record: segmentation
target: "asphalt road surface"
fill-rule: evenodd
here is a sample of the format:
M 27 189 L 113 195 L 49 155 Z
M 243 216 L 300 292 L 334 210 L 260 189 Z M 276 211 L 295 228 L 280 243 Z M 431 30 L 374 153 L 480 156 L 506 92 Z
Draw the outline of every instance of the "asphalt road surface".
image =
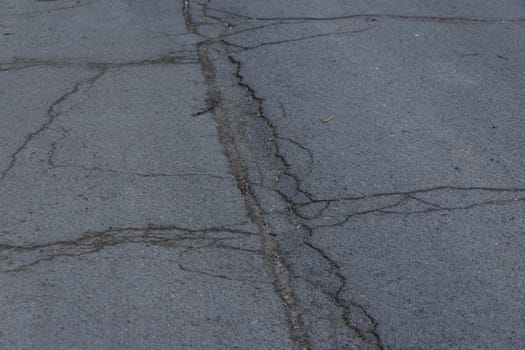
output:
M 254 1 L 240 0 L 0 0 L 0 349 L 299 349 L 324 350 L 524 349 L 525 342 L 525 3 L 520 0 L 405 1 L 369 0 Z

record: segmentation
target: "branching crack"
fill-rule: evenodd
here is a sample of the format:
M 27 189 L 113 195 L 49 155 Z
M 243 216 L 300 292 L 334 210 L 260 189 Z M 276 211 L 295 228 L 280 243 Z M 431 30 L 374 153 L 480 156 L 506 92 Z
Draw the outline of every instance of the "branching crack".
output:
M 509 205 L 525 202 L 525 189 L 517 188 L 464 187 L 439 186 L 430 188 L 401 192 L 379 193 L 362 196 L 325 199 L 313 199 L 311 203 L 298 204 L 294 207 L 301 218 L 310 220 L 311 224 L 321 219 L 334 219 L 335 223 L 314 225 L 314 228 L 323 228 L 340 226 L 346 224 L 354 217 L 372 214 L 387 215 L 407 215 L 428 214 L 438 212 L 464 211 L 486 206 Z M 323 205 L 321 209 L 316 209 L 316 215 L 301 214 L 307 207 Z M 367 209 L 351 209 L 361 204 L 365 205 Z M 453 196 L 457 197 L 454 204 L 447 203 Z M 444 193 L 448 194 L 445 199 Z
M 91 76 L 76 83 L 71 90 L 67 92 L 54 101 L 48 108 L 46 120 L 37 129 L 26 136 L 19 147 L 10 155 L 10 160 L 6 168 L 0 171 L 0 180 L 3 180 L 16 164 L 18 156 L 28 145 L 34 138 L 49 128 L 56 119 L 64 112 L 60 110 L 61 105 L 67 100 L 73 96 L 81 92 L 82 88 L 86 86 L 84 93 L 90 90 L 98 79 L 99 80 L 108 70 L 154 65 L 164 65 L 193 64 L 197 63 L 197 57 L 190 57 L 192 54 L 196 56 L 195 51 L 185 50 L 175 54 L 165 55 L 155 58 L 137 61 L 119 62 L 102 62 L 88 61 L 66 60 L 44 60 L 24 58 L 18 58 L 11 62 L 4 63 L 0 63 L 0 72 L 5 71 L 18 70 L 42 66 L 59 68 L 70 67 L 95 71 Z M 51 152 L 48 161 L 50 165 L 53 165 L 52 157 L 57 145 L 55 141 L 51 146 Z M 150 176 L 147 174 L 137 174 L 136 175 L 145 177 Z M 171 176 L 171 174 L 160 174 L 157 176 Z M 93 168 L 92 170 L 96 171 L 101 169 Z
M 363 306 L 351 300 L 345 300 L 340 296 L 346 285 L 346 279 L 342 273 L 338 264 L 326 254 L 323 250 L 307 240 L 305 240 L 304 244 L 316 252 L 324 260 L 328 262 L 338 282 L 338 286 L 335 291 L 331 291 L 324 288 L 306 278 L 305 279 L 307 282 L 312 284 L 321 291 L 338 307 L 342 310 L 341 318 L 343 319 L 347 327 L 355 332 L 363 341 L 368 342 L 372 341 L 378 350 L 383 350 L 384 348 L 377 330 L 378 322 Z M 359 310 L 360 313 L 366 317 L 368 325 L 364 326 L 355 322 L 354 318 L 350 317 L 352 308 Z
M 324 33 L 306 36 L 290 39 L 273 41 L 269 42 L 264 42 L 257 45 L 251 46 L 244 46 L 237 44 L 232 43 L 225 40 L 221 40 L 227 45 L 240 49 L 235 52 L 242 52 L 257 49 L 262 47 L 269 46 L 299 42 L 319 38 L 334 36 L 340 36 L 359 33 L 365 32 L 370 30 L 375 27 L 370 26 L 368 27 L 354 30 L 350 31 L 341 31 L 328 33 Z
M 3 180 L 16 164 L 18 155 L 24 150 L 31 141 L 41 133 L 49 128 L 50 126 L 61 114 L 59 109 L 62 103 L 72 96 L 78 93 L 83 85 L 87 85 L 87 90 L 89 90 L 102 75 L 106 73 L 107 69 L 100 69 L 90 77 L 77 82 L 72 89 L 61 96 L 50 105 L 47 110 L 47 118 L 44 123 L 39 126 L 36 130 L 27 135 L 20 146 L 11 154 L 9 163 L 5 169 L 0 172 L 0 180 Z
M 289 257 L 281 252 L 277 238 L 284 236 L 284 232 L 273 232 L 268 223 L 268 211 L 255 188 L 269 189 L 277 194 L 290 212 L 279 211 L 279 215 L 287 217 L 282 220 L 304 228 L 305 232 L 301 242 L 318 257 L 317 263 L 327 263 L 330 267 L 337 287 L 333 289 L 322 286 L 306 278 L 310 284 L 322 292 L 341 312 L 341 317 L 350 333 L 355 334 L 364 342 L 378 349 L 385 349 L 379 331 L 379 323 L 364 306 L 353 300 L 345 300 L 341 295 L 347 284 L 345 277 L 336 261 L 320 248 L 311 242 L 312 233 L 316 228 L 330 226 L 312 225 L 312 220 L 324 218 L 335 218 L 339 226 L 356 216 L 374 214 L 411 214 L 450 210 L 465 210 L 484 205 L 504 205 L 525 201 L 525 189 L 507 188 L 438 186 L 419 190 L 378 193 L 351 197 L 331 198 L 319 198 L 306 190 L 283 149 L 284 144 L 296 147 L 307 154 L 310 172 L 314 165 L 314 153 L 303 144 L 286 135 L 282 135 L 264 110 L 265 102 L 248 83 L 242 74 L 242 63 L 235 53 L 271 45 L 276 45 L 336 35 L 344 35 L 371 30 L 380 20 L 394 20 L 466 25 L 485 24 L 525 24 L 525 19 L 413 16 L 382 14 L 359 14 L 331 17 L 254 17 L 212 7 L 205 1 L 199 3 L 200 19 L 195 21 L 196 13 L 191 13 L 190 0 L 183 0 L 183 8 L 188 32 L 197 32 L 202 23 L 223 30 L 218 34 L 208 37 L 198 45 L 199 58 L 208 87 L 207 107 L 195 115 L 212 112 L 218 125 L 220 139 L 224 146 L 239 189 L 243 195 L 252 221 L 258 224 L 265 242 L 265 255 L 274 267 L 277 288 L 286 306 L 292 337 L 298 347 L 308 348 L 310 334 L 305 330 L 301 315 L 303 310 L 291 285 L 287 262 Z M 230 38 L 237 34 L 266 28 L 270 26 L 304 23 L 319 21 L 344 21 L 359 20 L 368 23 L 367 27 L 345 32 L 322 33 L 250 45 L 234 42 Z M 262 152 L 250 151 L 258 146 L 243 134 L 250 119 L 239 120 L 245 115 L 256 118 L 258 133 L 264 135 L 266 150 Z M 217 61 L 230 63 L 233 79 L 219 82 L 216 72 Z M 237 105 L 225 98 L 225 89 L 232 90 L 241 90 L 240 96 L 249 100 L 248 107 Z M 467 198 L 457 198 L 457 203 L 449 203 L 439 198 L 445 190 L 458 194 L 472 194 Z M 265 157 L 271 159 L 277 171 L 273 172 L 258 165 L 269 161 Z M 280 191 L 279 181 L 291 183 L 294 191 Z M 249 28 L 231 31 L 241 20 L 249 24 Z M 281 102 L 284 118 L 287 112 Z
M 231 171 L 237 181 L 237 185 L 244 198 L 246 207 L 252 221 L 258 225 L 263 240 L 264 254 L 273 267 L 275 279 L 274 284 L 286 308 L 289 327 L 291 337 L 298 349 L 308 349 L 308 343 L 299 315 L 299 311 L 295 299 L 294 292 L 289 283 L 289 273 L 284 262 L 278 245 L 271 231 L 264 218 L 264 211 L 252 191 L 253 183 L 250 182 L 246 167 L 245 161 L 242 157 L 240 147 L 250 147 L 238 145 L 238 139 L 244 140 L 244 135 L 239 135 L 240 129 L 237 121 L 232 118 L 232 108 L 224 98 L 222 88 L 219 84 L 212 55 L 217 53 L 221 56 L 227 58 L 237 71 L 237 76 L 235 80 L 233 89 L 241 88 L 254 103 L 255 108 L 254 115 L 262 116 L 262 105 L 249 86 L 244 83 L 238 72 L 240 68 L 240 63 L 236 63 L 234 58 L 227 53 L 226 44 L 222 42 L 223 36 L 229 25 L 220 19 L 207 15 L 206 4 L 202 4 L 203 22 L 213 24 L 223 29 L 223 33 L 199 43 L 198 48 L 201 65 L 208 87 L 207 100 L 214 103 L 208 105 L 213 113 L 218 126 L 219 137 L 225 149 L 230 165 Z M 189 16 L 185 16 L 189 30 L 195 30 L 200 25 Z M 188 0 L 183 0 L 184 11 L 190 12 L 190 4 Z
M 228 226 L 201 228 L 197 229 L 181 227 L 174 225 L 150 225 L 142 227 L 112 227 L 102 231 L 88 231 L 73 239 L 42 243 L 22 245 L 17 245 L 5 243 L 0 243 L 0 254 L 7 256 L 16 267 L 3 269 L 0 272 L 16 272 L 25 270 L 44 261 L 50 261 L 60 257 L 72 257 L 95 253 L 108 247 L 126 244 L 142 244 L 169 247 L 176 246 L 186 242 L 191 242 L 195 245 L 215 244 L 222 241 L 233 240 L 253 235 L 253 233 Z M 216 247 L 226 249 L 225 245 Z
M 222 142 L 227 150 L 233 172 L 236 177 L 239 188 L 244 195 L 252 220 L 258 223 L 266 240 L 265 247 L 267 257 L 273 264 L 277 282 L 276 286 L 288 308 L 288 315 L 292 337 L 300 349 L 309 349 L 309 340 L 301 320 L 300 312 L 293 289 L 291 289 L 286 264 L 286 258 L 282 258 L 278 245 L 274 239 L 270 228 L 265 222 L 264 214 L 265 210 L 261 205 L 257 196 L 253 194 L 251 188 L 254 184 L 250 182 L 245 165 L 237 150 L 236 138 L 231 135 L 232 130 L 239 130 L 239 126 L 231 126 L 235 121 L 229 120 L 227 116 L 232 106 L 226 105 L 222 98 L 221 90 L 217 85 L 213 65 L 208 52 L 211 46 L 218 47 L 225 46 L 224 52 L 233 45 L 225 40 L 223 35 L 219 35 L 215 38 L 211 38 L 200 44 L 201 62 L 209 87 L 208 98 L 212 98 L 219 102 L 212 108 L 218 122 Z M 307 153 L 311 169 L 314 161 L 313 152 L 303 145 L 288 137 L 280 136 L 276 128 L 266 115 L 263 106 L 264 100 L 258 96 L 252 87 L 246 83 L 241 73 L 241 62 L 227 52 L 226 57 L 234 68 L 235 82 L 253 102 L 254 110 L 250 112 L 263 122 L 264 132 L 268 134 L 267 138 L 273 152 L 271 156 L 280 164 L 281 174 L 278 178 L 286 176 L 295 181 L 296 193 L 300 193 L 312 202 L 312 195 L 301 189 L 300 179 L 291 170 L 292 166 L 287 160 L 279 146 L 279 142 L 285 142 L 291 144 Z M 325 254 L 308 241 L 308 236 L 303 240 L 320 258 L 329 262 L 339 282 L 339 288 L 336 292 L 323 291 L 331 296 L 332 303 L 342 309 L 343 319 L 347 327 L 369 343 L 371 338 L 377 349 L 382 349 L 381 341 L 376 331 L 377 323 L 364 309 L 359 306 L 342 300 L 339 296 L 345 285 L 345 280 L 336 264 Z M 346 310 L 350 307 L 358 308 L 367 315 L 373 328 L 365 330 L 353 325 Z M 296 212 L 293 203 L 286 195 L 277 191 L 290 210 Z M 261 46 L 287 42 L 286 41 L 262 44 Z M 203 10 L 206 16 L 207 5 L 203 4 Z M 227 24 L 224 24 L 224 33 L 227 33 Z M 305 40 L 311 37 L 305 37 L 298 40 Z M 264 183 L 260 183 L 260 187 L 265 187 Z M 249 47 L 239 47 L 244 50 Z M 221 20 L 213 17 L 213 20 Z

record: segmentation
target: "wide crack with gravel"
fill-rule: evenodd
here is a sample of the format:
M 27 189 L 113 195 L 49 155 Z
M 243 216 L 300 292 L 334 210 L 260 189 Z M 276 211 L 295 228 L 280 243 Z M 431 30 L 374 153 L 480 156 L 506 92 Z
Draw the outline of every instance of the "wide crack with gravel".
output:
M 150 2 L 64 1 L 9 3 L 1 16 L 2 43 L 6 48 L 0 60 L 0 73 L 4 83 L 0 93 L 8 102 L 2 112 L 3 129 L 0 162 L 0 186 L 1 208 L 0 277 L 4 286 L 0 295 L 6 322 L 0 323 L 0 348 L 73 348 L 85 343 L 100 348 L 136 348 L 146 344 L 154 348 L 206 348 L 211 344 L 224 350 L 253 343 L 258 348 L 290 348 L 285 315 L 262 247 L 260 229 L 251 222 L 231 174 L 217 130 L 204 100 L 207 88 L 201 72 L 199 36 L 186 31 L 180 2 L 166 1 L 151 6 Z M 35 31 L 42 35 L 34 41 Z
M 213 112 L 219 127 L 220 138 L 227 152 L 231 168 L 253 221 L 258 223 L 264 238 L 266 255 L 273 265 L 277 288 L 287 308 L 291 336 L 298 348 L 311 348 L 310 339 L 316 337 L 316 328 L 305 325 L 304 316 L 324 317 L 305 307 L 308 300 L 298 296 L 295 290 L 301 282 L 306 283 L 306 288 L 317 295 L 316 299 L 322 309 L 337 311 L 330 314 L 330 327 L 340 333 L 339 338 L 344 338 L 345 347 L 373 348 L 382 349 L 381 340 L 376 329 L 378 323 L 363 306 L 344 298 L 339 295 L 347 282 L 339 271 L 339 266 L 309 240 L 312 229 L 298 213 L 292 197 L 301 192 L 313 204 L 313 197 L 301 190 L 299 178 L 294 175 L 286 158 L 280 151 L 277 140 L 290 142 L 307 151 L 300 143 L 285 137 L 280 137 L 272 124 L 265 116 L 262 101 L 251 87 L 245 83 L 241 71 L 241 64 L 229 51 L 235 47 L 226 41 L 225 34 L 229 26 L 227 21 L 208 14 L 208 4 L 195 4 L 185 0 L 183 6 L 188 30 L 200 34 L 200 27 L 211 26 L 215 35 L 202 35 L 207 38 L 199 45 L 199 57 L 208 86 L 208 107 L 204 110 Z M 291 257 L 297 254 L 304 254 L 304 249 L 309 250 L 308 256 L 313 257 L 303 269 L 292 267 Z M 322 273 L 331 275 L 332 281 L 329 286 L 319 284 L 309 269 L 318 270 Z M 296 241 L 288 251 L 290 244 L 281 244 L 291 238 Z
M 332 346 L 343 349 L 387 349 L 382 340 L 379 329 L 381 322 L 364 306 L 343 291 L 349 283 L 360 283 L 347 280 L 336 260 L 312 240 L 313 234 L 323 229 L 344 225 L 354 218 L 369 215 L 421 215 L 444 212 L 465 211 L 484 206 L 508 206 L 525 201 L 525 188 L 511 188 L 440 186 L 388 193 L 376 193 L 360 196 L 333 198 L 320 198 L 305 189 L 290 160 L 290 155 L 280 150 L 283 144 L 293 145 L 304 156 L 306 167 L 312 168 L 314 161 L 314 153 L 299 141 L 283 135 L 265 114 L 264 101 L 245 80 L 242 73 L 242 63 L 235 54 L 271 45 L 277 45 L 335 35 L 350 35 L 372 30 L 378 20 L 393 20 L 451 24 L 524 24 L 524 19 L 411 16 L 376 14 L 362 14 L 327 18 L 307 17 L 253 17 L 213 7 L 211 1 L 195 2 L 184 0 L 183 6 L 188 30 L 204 37 L 198 47 L 199 57 L 208 86 L 208 105 L 203 111 L 213 113 L 219 126 L 221 141 L 226 149 L 230 164 L 253 221 L 258 223 L 265 238 L 266 255 L 273 264 L 279 292 L 288 309 L 290 332 L 298 348 L 315 348 L 314 342 L 325 333 L 333 335 Z M 246 46 L 228 39 L 237 34 L 277 26 L 323 21 L 337 21 L 342 20 L 363 22 L 362 26 L 352 30 L 308 35 Z M 286 118 L 287 111 L 281 102 L 282 115 Z M 231 24 L 236 22 L 240 29 Z
M 290 335 L 297 349 L 337 348 L 344 349 L 385 349 L 390 347 L 382 336 L 380 318 L 375 316 L 368 304 L 360 302 L 346 288 L 360 282 L 350 279 L 333 253 L 313 238 L 315 234 L 346 225 L 359 218 L 374 216 L 404 218 L 472 211 L 480 208 L 522 205 L 525 201 L 525 188 L 437 185 L 409 190 L 372 193 L 364 195 L 333 197 L 310 193 L 304 183 L 304 172 L 311 173 L 316 161 L 314 152 L 306 144 L 282 132 L 264 108 L 265 101 L 243 76 L 243 63 L 237 54 L 262 48 L 333 36 L 356 35 L 374 30 L 381 20 L 456 25 L 523 25 L 524 19 L 411 16 L 380 14 L 358 14 L 334 17 L 254 17 L 211 6 L 212 1 L 198 2 L 183 0 L 182 7 L 187 31 L 203 38 L 193 50 L 182 50 L 144 60 L 113 62 L 66 59 L 58 60 L 19 58 L 10 62 L 0 62 L 0 72 L 13 72 L 39 67 L 80 69 L 86 74 L 49 105 L 46 118 L 9 154 L 6 166 L 0 170 L 0 183 L 13 174 L 21 157 L 33 140 L 48 132 L 53 135 L 43 163 L 47 171 L 62 170 L 77 170 L 83 173 L 115 175 L 143 178 L 205 178 L 221 180 L 225 175 L 194 171 L 188 172 L 136 171 L 65 161 L 56 155 L 60 144 L 71 132 L 66 128 L 53 126 L 69 109 L 80 104 L 84 96 L 108 74 L 135 67 L 200 64 L 207 84 L 206 105 L 194 111 L 193 119 L 211 113 L 217 122 L 219 137 L 252 222 L 256 223 L 264 242 L 264 252 L 237 247 L 233 242 L 256 234 L 241 222 L 200 228 L 168 223 L 109 227 L 105 229 L 80 232 L 76 237 L 41 243 L 0 243 L 0 273 L 12 273 L 26 271 L 43 262 L 66 257 L 77 257 L 96 253 L 115 246 L 141 244 L 171 248 L 237 250 L 263 254 L 273 267 L 275 287 L 285 305 Z M 296 25 L 332 21 L 347 21 L 353 23 L 348 30 L 311 32 L 300 35 L 248 44 L 233 40 L 235 35 L 279 26 Z M 227 280 L 235 277 L 179 265 L 181 270 Z M 51 11 L 60 11 L 93 3 L 89 2 L 68 7 L 57 7 Z M 295 157 L 301 159 L 305 170 L 300 176 Z M 279 101 L 282 118 L 291 112 Z M 262 283 L 266 281 L 237 279 L 242 282 Z M 318 347 L 321 338 L 328 342 L 323 347 Z M 23 16 L 38 16 L 38 11 Z M 290 147 L 298 152 L 290 155 Z

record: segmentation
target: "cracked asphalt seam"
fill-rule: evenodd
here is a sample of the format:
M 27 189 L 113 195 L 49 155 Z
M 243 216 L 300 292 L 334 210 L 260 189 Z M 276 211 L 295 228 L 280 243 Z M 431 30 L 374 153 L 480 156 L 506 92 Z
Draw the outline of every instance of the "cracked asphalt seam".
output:
M 264 114 L 263 101 L 251 86 L 246 83 L 241 73 L 241 63 L 229 51 L 231 45 L 223 38 L 229 26 L 223 19 L 207 15 L 207 3 L 201 5 L 205 23 L 223 24 L 223 32 L 213 37 L 208 37 L 198 45 L 204 74 L 209 87 L 208 92 L 208 101 L 214 101 L 214 105 L 207 109 L 214 114 L 217 122 L 221 141 L 227 152 L 231 169 L 237 181 L 239 189 L 243 195 L 252 220 L 259 225 L 263 237 L 267 259 L 271 262 L 274 270 L 276 288 L 287 307 L 287 313 L 291 337 L 297 348 L 306 349 L 310 348 L 308 334 L 304 327 L 302 310 L 291 284 L 291 278 L 286 261 L 286 256 L 282 253 L 272 228 L 267 224 L 265 216 L 267 213 L 253 189 L 257 184 L 250 181 L 249 173 L 255 171 L 249 164 L 257 165 L 259 161 L 253 153 L 248 139 L 243 136 L 242 128 L 235 119 L 229 117 L 237 107 L 229 104 L 223 99 L 222 90 L 226 88 L 217 81 L 214 62 L 209 51 L 214 50 L 219 52 L 218 56 L 233 65 L 234 88 L 243 90 L 245 96 L 252 101 L 253 106 L 251 110 L 245 112 L 260 118 L 263 126 L 261 132 L 268 135 L 267 140 L 273 152 L 270 157 L 280 164 L 281 175 L 277 177 L 287 176 L 293 179 L 298 192 L 303 193 L 308 199 L 313 197 L 301 188 L 300 179 L 290 171 L 291 166 L 279 147 L 279 140 L 289 142 L 308 152 L 310 158 L 313 163 L 313 153 L 298 142 L 285 137 L 281 138 L 272 122 Z M 305 234 L 304 244 L 322 259 L 328 262 L 333 268 L 334 277 L 339 281 L 339 289 L 331 295 L 333 304 L 341 310 L 340 319 L 363 340 L 374 343 L 376 349 L 384 349 L 377 331 L 378 323 L 364 308 L 350 301 L 344 301 L 339 298 L 340 292 L 346 283 L 336 264 L 319 248 L 314 246 Z M 360 329 L 355 327 L 349 318 L 348 307 L 358 308 L 369 319 L 369 323 L 373 325 L 372 329 Z M 184 0 L 183 5 L 188 30 L 198 33 L 199 25 L 193 19 L 189 0 Z M 293 214 L 295 211 L 293 202 L 284 194 L 273 188 Z M 243 158 L 243 148 L 256 159 L 248 160 Z M 320 290 L 326 294 L 327 290 Z
M 263 181 L 260 186 L 278 193 L 288 210 L 279 214 L 294 217 L 307 232 L 303 239 L 303 244 L 314 252 L 331 266 L 333 275 L 339 286 L 335 292 L 316 286 L 324 295 L 330 295 L 333 304 L 341 310 L 341 317 L 349 329 L 353 331 L 366 342 L 372 342 L 377 349 L 384 349 L 378 330 L 379 322 L 364 307 L 351 300 L 343 300 L 339 295 L 347 283 L 336 262 L 332 259 L 320 248 L 315 246 L 310 240 L 314 230 L 335 225 L 343 225 L 355 216 L 371 214 L 413 214 L 449 210 L 466 210 L 483 205 L 502 205 L 524 200 L 523 196 L 504 199 L 492 199 L 461 206 L 448 206 L 417 196 L 422 194 L 447 190 L 454 191 L 484 191 L 496 193 L 519 193 L 524 189 L 509 189 L 486 187 L 466 187 L 440 186 L 403 192 L 380 193 L 344 198 L 318 198 L 302 188 L 301 179 L 293 173 L 292 166 L 280 149 L 279 142 L 288 142 L 307 152 L 310 160 L 310 169 L 314 161 L 313 152 L 299 142 L 280 135 L 276 127 L 265 114 L 263 105 L 264 101 L 245 80 L 241 72 L 242 64 L 234 55 L 239 52 L 266 46 L 346 33 L 330 33 L 307 36 L 300 38 L 264 43 L 253 46 L 245 46 L 227 41 L 225 37 L 256 28 L 261 29 L 266 26 L 258 26 L 235 32 L 227 32 L 232 25 L 225 19 L 209 14 L 209 10 L 253 21 L 281 21 L 270 25 L 298 22 L 364 19 L 375 23 L 379 19 L 388 19 L 460 24 L 477 24 L 481 23 L 504 24 L 525 24 L 525 19 L 491 19 L 452 17 L 407 16 L 372 14 L 355 15 L 325 18 L 303 17 L 285 17 L 267 18 L 251 17 L 212 8 L 208 3 L 200 3 L 205 19 L 202 23 L 220 23 L 224 26 L 222 32 L 214 37 L 207 37 L 200 47 L 201 59 L 210 89 L 208 98 L 215 103 L 204 111 L 214 113 L 221 130 L 221 139 L 228 152 L 233 172 L 236 176 L 239 187 L 245 198 L 247 204 L 260 226 L 268 229 L 265 218 L 268 213 L 252 190 L 257 184 L 250 182 L 249 164 L 259 164 L 258 158 L 251 162 L 241 158 L 240 147 L 251 149 L 250 145 L 238 145 L 239 141 L 247 141 L 240 135 L 232 135 L 232 128 L 238 131 L 243 127 L 232 125 L 236 122 L 220 115 L 228 114 L 228 109 L 237 107 L 227 105 L 221 98 L 220 88 L 215 78 L 214 67 L 208 51 L 212 47 L 221 52 L 216 59 L 228 60 L 232 66 L 237 86 L 244 90 L 255 106 L 251 113 L 263 120 L 264 130 L 262 132 L 268 134 L 268 142 L 273 150 L 272 158 L 282 166 L 278 182 L 284 177 L 292 178 L 295 185 L 295 194 L 300 193 L 308 199 L 303 203 L 296 203 L 292 197 L 282 192 L 275 186 L 266 186 Z M 309 226 L 308 219 L 321 218 L 333 203 L 339 203 L 393 197 L 394 202 L 340 216 L 344 220 L 332 225 Z M 370 327 L 360 328 L 352 320 L 349 312 L 351 308 L 358 308 L 368 320 Z M 324 205 L 315 216 L 307 216 L 300 213 L 299 208 L 317 203 Z M 200 24 L 192 21 L 190 13 L 190 2 L 184 1 L 188 22 L 186 26 L 198 34 Z M 404 211 L 396 209 L 410 201 L 429 207 L 420 210 Z M 303 346 L 309 346 L 306 331 L 302 329 L 303 335 L 294 339 Z M 296 313 L 301 311 L 301 306 L 288 304 Z M 286 264 L 287 256 L 282 254 L 278 264 Z M 279 251 L 279 242 L 270 237 L 276 250 Z M 372 26 L 349 32 L 354 33 L 372 29 Z M 294 322 L 302 326 L 300 314 Z M 281 103 L 284 116 L 287 113 Z M 286 283 L 290 284 L 289 276 Z
M 366 311 L 364 307 L 354 303 L 342 301 L 339 297 L 340 292 L 346 283 L 344 276 L 339 272 L 339 268 L 333 260 L 328 258 L 328 255 L 321 249 L 313 245 L 309 240 L 310 233 L 303 240 L 304 244 L 315 252 L 323 260 L 328 262 L 333 269 L 334 274 L 339 283 L 339 288 L 333 295 L 332 301 L 335 306 L 341 309 L 341 318 L 348 328 L 356 332 L 358 337 L 364 341 L 368 341 L 368 335 L 372 336 L 374 345 L 378 350 L 382 350 L 383 346 L 377 330 L 378 322 Z M 272 144 L 274 151 L 273 156 L 284 165 L 284 169 L 281 175 L 288 176 L 294 179 L 296 186 L 296 190 L 304 194 L 310 199 L 312 195 L 301 189 L 301 179 L 291 172 L 291 165 L 282 152 L 276 140 L 280 139 L 277 129 L 270 119 L 265 115 L 263 104 L 264 100 L 257 95 L 254 89 L 246 83 L 241 73 L 241 63 L 229 54 L 228 59 L 236 66 L 235 74 L 240 86 L 244 88 L 248 93 L 256 102 L 257 106 L 256 115 L 262 118 L 269 134 L 268 141 Z M 373 330 L 362 330 L 353 326 L 347 315 L 348 304 L 355 306 L 362 310 L 373 326 Z M 288 209 L 295 215 L 294 205 L 290 198 L 280 191 L 273 190 L 279 193 L 280 197 L 284 200 Z M 310 232 L 313 230 L 304 223 L 301 224 Z M 302 148 L 307 149 L 304 145 Z M 323 293 L 327 292 L 322 290 Z
M 274 237 L 271 229 L 264 219 L 264 211 L 252 190 L 253 184 L 249 180 L 245 162 L 241 155 L 240 147 L 246 147 L 246 144 L 240 145 L 238 141 L 238 127 L 228 115 L 233 107 L 224 100 L 220 83 L 217 79 L 215 63 L 210 51 L 218 51 L 221 56 L 235 67 L 235 62 L 226 50 L 227 46 L 222 41 L 222 36 L 228 27 L 222 20 L 206 14 L 206 4 L 201 4 L 203 22 L 218 25 L 223 33 L 214 37 L 210 36 L 198 44 L 198 48 L 202 70 L 208 86 L 207 101 L 214 103 L 209 110 L 213 114 L 218 126 L 219 138 L 226 152 L 231 172 L 235 178 L 239 189 L 244 198 L 245 204 L 251 220 L 258 225 L 262 238 L 266 260 L 271 264 L 274 274 L 274 285 L 286 308 L 290 336 L 296 349 L 308 349 L 308 341 L 300 317 L 300 313 L 294 292 L 290 284 L 290 275 L 282 258 L 278 244 Z M 194 20 L 190 0 L 183 0 L 183 12 L 185 17 L 187 29 L 191 32 L 198 33 L 199 23 Z M 250 98 L 255 100 L 255 95 L 249 86 L 244 84 L 241 77 L 234 77 L 234 86 L 244 91 L 242 95 L 251 94 Z

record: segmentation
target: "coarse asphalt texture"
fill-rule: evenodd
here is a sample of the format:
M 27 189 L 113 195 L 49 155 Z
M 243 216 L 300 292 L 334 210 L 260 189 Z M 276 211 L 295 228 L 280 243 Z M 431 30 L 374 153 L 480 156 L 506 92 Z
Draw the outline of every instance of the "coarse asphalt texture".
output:
M 285 0 L 0 0 L 0 279 L 0 349 L 299 349 L 303 350 L 362 349 L 524 349 L 525 340 L 525 2 L 518 0 L 487 1 Z

